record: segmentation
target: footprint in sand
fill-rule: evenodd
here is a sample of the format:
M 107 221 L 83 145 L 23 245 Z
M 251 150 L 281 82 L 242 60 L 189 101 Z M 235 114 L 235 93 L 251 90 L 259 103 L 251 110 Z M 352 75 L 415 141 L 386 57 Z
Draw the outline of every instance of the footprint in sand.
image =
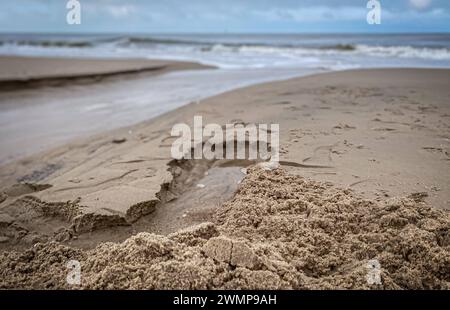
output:
M 177 136 L 165 136 L 161 141 L 159 147 L 172 147 L 174 141 L 180 137 Z
M 317 164 L 329 166 L 328 165 L 333 162 L 332 157 L 333 148 L 337 146 L 340 142 L 334 143 L 336 144 L 316 147 L 313 152 L 313 155 L 304 159 L 303 158 L 303 163 L 309 163 L 311 162 Z
M 450 152 L 442 147 L 430 147 L 426 146 L 421 148 L 433 154 L 437 154 L 442 156 L 444 160 L 450 160 Z
M 272 103 L 275 105 L 288 105 L 292 103 L 289 101 L 279 101 L 281 102 Z
M 349 125 L 345 123 L 339 123 L 339 124 L 335 126 L 332 128 L 332 132 L 335 134 L 341 133 L 342 131 L 346 131 L 354 129 L 357 127 Z

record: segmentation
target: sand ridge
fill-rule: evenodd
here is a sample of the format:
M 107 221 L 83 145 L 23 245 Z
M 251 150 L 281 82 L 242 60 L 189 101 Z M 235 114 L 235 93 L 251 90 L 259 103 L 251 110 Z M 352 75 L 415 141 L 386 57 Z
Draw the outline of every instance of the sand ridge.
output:
M 9 252 L 0 255 L 1 288 L 31 288 L 144 289 L 368 289 L 372 288 L 399 289 L 450 289 L 450 217 L 447 211 L 438 210 L 409 198 L 398 198 L 379 203 L 358 197 L 349 190 L 338 189 L 329 184 L 315 182 L 289 174 L 284 170 L 265 171 L 258 167 L 252 167 L 233 198 L 216 211 L 213 223 L 205 223 L 165 236 L 143 232 L 120 243 L 103 243 L 91 250 L 85 251 L 55 243 L 39 244 L 21 253 Z M 71 258 L 81 261 L 82 279 L 81 286 L 69 286 L 65 281 L 67 270 L 65 265 Z M 367 283 L 368 263 L 372 259 L 377 259 L 381 266 L 381 284 L 371 285 Z
M 75 59 L 71 58 L 38 57 L 0 56 L 0 65 L 3 69 L 0 75 L 0 90 L 13 89 L 16 87 L 22 89 L 26 86 L 38 86 L 63 85 L 67 83 L 83 80 L 97 81 L 103 78 L 131 74 L 146 72 L 162 73 L 174 70 L 183 70 L 207 68 L 211 67 L 189 62 L 142 59 L 106 59 L 84 58 Z

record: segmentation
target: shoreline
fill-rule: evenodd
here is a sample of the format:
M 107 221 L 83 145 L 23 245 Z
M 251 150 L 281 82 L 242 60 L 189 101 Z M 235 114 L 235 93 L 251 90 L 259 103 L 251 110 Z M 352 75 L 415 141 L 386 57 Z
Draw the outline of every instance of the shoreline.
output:
M 421 284 L 404 279 L 404 274 L 429 279 L 433 288 L 448 286 L 437 270 L 444 268 L 448 236 L 440 234 L 449 225 L 450 193 L 449 169 L 450 127 L 450 105 L 444 100 L 450 96 L 450 70 L 441 69 L 365 69 L 318 74 L 240 88 L 180 107 L 157 117 L 132 126 L 93 136 L 0 167 L 0 209 L 5 221 L 11 221 L 2 233 L 9 236 L 0 245 L 4 260 L 0 268 L 6 279 L 0 287 L 39 286 L 50 271 L 34 270 L 31 277 L 23 279 L 10 268 L 20 261 L 20 252 L 37 243 L 35 263 L 66 253 L 71 253 L 90 266 L 107 257 L 101 268 L 116 268 L 133 280 L 135 273 L 115 261 L 107 249 L 111 247 L 118 253 L 140 253 L 149 249 L 160 249 L 142 261 L 126 256 L 123 261 L 132 267 L 144 263 L 143 272 L 155 273 L 159 280 L 144 279 L 136 282 L 104 281 L 111 273 L 102 273 L 94 267 L 87 276 L 86 288 L 183 288 L 186 283 L 192 288 L 367 288 L 364 275 L 366 259 L 378 258 L 383 266 L 383 288 L 419 288 Z M 192 124 L 194 115 L 202 115 L 205 123 L 280 124 L 281 169 L 265 173 L 252 165 L 244 175 L 241 163 L 234 161 L 175 161 L 170 158 L 171 128 L 176 123 Z M 65 288 L 63 262 L 57 263 L 54 287 Z M 164 265 L 168 263 L 183 280 L 175 281 Z M 191 266 L 208 265 L 209 271 L 186 266 L 186 258 Z M 402 256 L 403 251 L 417 253 L 412 260 Z M 401 246 L 416 240 L 412 250 Z M 293 244 L 299 256 L 288 254 Z M 429 271 L 417 276 L 417 266 Z M 199 276 L 194 284 L 190 279 L 192 272 Z M 207 282 L 212 277 L 223 279 L 215 283 Z M 230 248 L 240 249 L 235 254 L 226 252 Z M 297 278 L 285 278 L 286 270 Z M 312 168 L 317 165 L 330 167 L 323 169 Z M 165 253 L 178 253 L 169 259 Z M 394 271 L 402 266 L 402 275 Z M 229 253 L 223 257 L 218 252 Z
M 190 102 L 195 102 L 231 90 L 272 80 L 282 80 L 294 77 L 307 75 L 318 70 L 287 68 L 276 69 L 231 70 L 212 68 L 197 64 L 159 61 L 168 65 L 164 68 L 149 72 L 122 74 L 92 78 L 59 79 L 55 82 L 41 80 L 36 83 L 21 82 L 13 89 L 0 91 L 0 131 L 4 132 L 1 140 L 0 165 L 70 142 L 77 138 L 132 125 L 152 118 Z M 102 67 L 104 63 L 100 62 L 98 66 Z

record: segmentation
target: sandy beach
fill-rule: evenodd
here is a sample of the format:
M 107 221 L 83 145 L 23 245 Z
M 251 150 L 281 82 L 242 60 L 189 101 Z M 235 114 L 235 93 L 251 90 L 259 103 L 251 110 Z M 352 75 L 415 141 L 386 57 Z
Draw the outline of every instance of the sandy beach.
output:
M 377 259 L 381 265 L 382 283 L 375 288 L 397 289 L 450 288 L 450 214 L 450 69 L 366 69 L 326 73 L 241 88 L 185 105 L 155 118 L 130 126 L 75 140 L 71 143 L 5 164 L 0 167 L 0 288 L 71 288 L 65 281 L 67 260 L 78 259 L 83 267 L 82 288 L 209 289 L 298 289 L 374 288 L 366 281 L 368 260 Z M 170 155 L 170 148 L 175 138 L 169 134 L 175 123 L 192 124 L 195 115 L 202 115 L 204 123 L 231 124 L 280 124 L 280 169 L 265 171 L 256 162 L 233 160 L 173 160 Z M 131 63 L 125 62 L 112 67 L 105 74 L 121 71 L 172 68 L 169 62 Z M 17 69 L 7 77 L 16 80 L 35 75 Z M 181 64 L 173 70 L 198 68 L 195 64 Z M 61 72 L 36 72 L 36 76 L 47 77 Z M 86 74 L 81 64 L 75 64 L 81 74 Z

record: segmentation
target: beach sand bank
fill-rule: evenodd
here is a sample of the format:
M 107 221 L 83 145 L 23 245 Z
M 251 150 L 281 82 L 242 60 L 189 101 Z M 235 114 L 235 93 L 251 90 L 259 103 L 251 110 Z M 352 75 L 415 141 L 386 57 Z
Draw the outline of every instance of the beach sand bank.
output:
M 60 86 L 69 83 L 79 82 L 90 83 L 108 78 L 120 76 L 121 77 L 128 74 L 147 73 L 160 74 L 178 70 L 188 70 L 206 68 L 212 67 L 190 62 L 158 60 L 142 59 L 105 59 L 101 58 L 97 59 L 82 58 L 32 57 L 6 56 L 0 56 L 0 90 L 5 90 L 22 89 L 26 87 L 47 86 Z
M 0 167 L 1 257 L 0 261 L 1 287 L 70 288 L 65 282 L 66 263 L 70 258 L 81 261 L 85 288 L 376 288 L 449 288 L 450 204 L 450 104 L 450 71 L 421 69 L 378 69 L 329 73 L 243 88 L 190 104 L 138 125 L 94 136 Z M 171 128 L 176 123 L 192 124 L 194 115 L 202 115 L 204 124 L 251 123 L 280 124 L 281 169 L 266 172 L 254 166 L 244 174 L 242 168 L 247 165 L 237 161 L 175 161 L 170 158 Z M 366 282 L 367 263 L 376 258 L 381 264 L 382 283 L 373 287 Z

